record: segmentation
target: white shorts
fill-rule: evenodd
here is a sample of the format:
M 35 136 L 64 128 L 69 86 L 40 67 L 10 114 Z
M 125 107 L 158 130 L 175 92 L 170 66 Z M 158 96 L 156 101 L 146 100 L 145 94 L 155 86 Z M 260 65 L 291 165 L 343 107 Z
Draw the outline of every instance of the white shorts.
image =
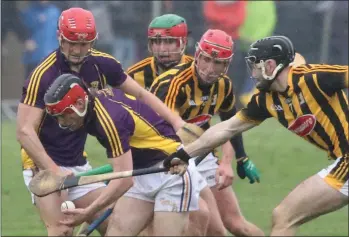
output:
M 167 174 L 163 173 L 164 172 L 138 176 L 134 177 L 134 185 L 123 195 L 130 197 L 154 203 L 154 211 L 179 212 L 194 211 L 199 209 L 199 197 L 200 191 L 198 187 L 205 181 L 195 169 L 188 167 L 187 171 L 183 176 Z M 158 167 L 163 162 L 157 164 Z
M 343 194 L 347 196 L 348 196 L 348 157 L 347 159 L 340 157 L 342 158 L 337 158 L 334 163 L 319 172 L 318 173 L 319 176 L 324 179 L 324 181 L 332 187 L 336 189 Z
M 72 201 L 77 199 L 85 195 L 89 192 L 99 188 L 102 187 L 106 187 L 105 183 L 101 182 L 97 183 L 91 184 L 75 187 L 68 189 L 68 200 Z M 59 167 L 63 170 L 69 170 L 73 172 L 75 174 L 88 171 L 92 169 L 88 162 L 86 164 L 82 166 L 68 167 L 61 166 Z M 30 169 L 24 169 L 23 172 L 24 181 L 27 188 L 33 176 L 33 171 Z M 35 204 L 34 199 L 34 195 L 35 194 L 31 193 L 32 201 L 33 204 Z
M 198 165 L 199 166 L 195 166 L 195 158 L 190 159 L 189 162 L 189 166 L 194 167 L 196 167 L 197 170 L 200 174 L 205 180 L 207 184 L 210 188 L 216 185 L 216 178 L 215 180 L 216 171 L 218 167 L 217 160 L 218 160 L 217 157 L 215 157 L 213 153 L 211 153 L 205 157 Z M 204 187 L 203 183 L 200 188 L 200 192 L 206 185 Z

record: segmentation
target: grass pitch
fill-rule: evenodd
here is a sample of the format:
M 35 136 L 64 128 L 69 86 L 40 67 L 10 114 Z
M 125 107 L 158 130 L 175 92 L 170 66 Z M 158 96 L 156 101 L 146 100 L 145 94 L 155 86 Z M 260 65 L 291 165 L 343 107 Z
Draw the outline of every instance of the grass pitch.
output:
M 244 134 L 245 147 L 248 154 L 261 172 L 261 184 L 249 184 L 247 180 L 241 180 L 236 175 L 233 186 L 238 197 L 242 211 L 246 218 L 260 227 L 269 235 L 271 226 L 271 213 L 274 207 L 300 182 L 330 164 L 325 153 L 292 134 L 272 119 Z M 15 124 L 11 122 L 2 122 L 2 141 L 1 178 L 2 185 L 1 206 L 2 215 L 1 220 L 1 234 L 7 236 L 46 236 L 46 231 L 35 208 L 31 203 L 30 195 L 24 184 L 21 167 L 20 148 L 15 138 Z M 348 236 L 348 207 L 319 218 L 302 226 L 298 232 L 298 236 Z M 95 138 L 89 137 L 86 147 L 90 162 L 93 167 L 105 164 L 107 160 L 104 149 L 100 146 Z M 99 236 L 95 231 L 94 235 Z M 236 172 L 234 163 L 234 171 Z

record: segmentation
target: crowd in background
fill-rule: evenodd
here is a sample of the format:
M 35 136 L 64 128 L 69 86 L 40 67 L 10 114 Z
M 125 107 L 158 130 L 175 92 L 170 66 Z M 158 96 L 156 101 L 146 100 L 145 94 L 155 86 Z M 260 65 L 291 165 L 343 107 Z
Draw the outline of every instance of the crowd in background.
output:
M 244 58 L 248 45 L 254 41 L 265 36 L 281 34 L 289 37 L 293 42 L 297 51 L 303 55 L 308 62 L 315 63 L 348 64 L 348 1 L 342 1 L 186 1 L 161 1 L 161 14 L 168 13 L 175 13 L 185 18 L 190 30 L 187 53 L 193 55 L 195 48 L 195 43 L 208 28 L 218 28 L 224 30 L 232 36 L 235 43 L 235 54 L 229 72 L 238 93 L 242 93 L 252 86 L 247 74 Z M 147 27 L 153 16 L 152 2 L 143 1 L 30 1 L 26 2 L 14 1 L 2 1 L 1 5 L 2 25 L 2 43 L 6 38 L 8 32 L 13 32 L 24 46 L 22 58 L 26 75 L 51 51 L 57 48 L 58 44 L 56 34 L 57 20 L 61 11 L 72 6 L 77 6 L 91 10 L 95 16 L 99 38 L 95 47 L 112 55 L 120 61 L 125 69 L 148 55 L 147 46 Z

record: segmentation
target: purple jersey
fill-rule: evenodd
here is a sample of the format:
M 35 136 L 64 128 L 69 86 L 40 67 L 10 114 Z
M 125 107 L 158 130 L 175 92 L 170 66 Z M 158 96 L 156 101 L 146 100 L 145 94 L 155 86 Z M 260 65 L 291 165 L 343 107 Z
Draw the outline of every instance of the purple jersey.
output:
M 107 89 L 98 91 L 98 95 L 94 98 L 93 107 L 89 109 L 88 120 L 85 126 L 89 134 L 96 137 L 101 144 L 105 147 L 109 158 L 117 157 L 131 149 L 133 160 L 133 168 L 143 168 L 151 166 L 167 157 L 171 153 L 175 152 L 180 143 L 180 139 L 176 134 L 172 126 L 163 119 L 147 105 L 137 100 L 133 96 L 125 95 L 120 89 Z
M 93 50 L 81 67 L 80 73 L 72 72 L 60 50 L 56 50 L 43 60 L 31 73 L 25 82 L 22 93 L 21 103 L 42 109 L 45 109 L 44 96 L 45 92 L 56 78 L 60 75 L 66 73 L 74 74 L 80 77 L 89 86 L 93 88 L 100 89 L 104 88 L 107 84 L 111 86 L 119 86 L 126 80 L 127 76 L 124 72 L 120 63 L 108 54 Z M 55 119 L 45 113 L 41 122 L 38 133 L 39 138 L 48 154 L 58 165 L 65 166 L 74 166 L 83 165 L 87 162 L 83 155 L 84 146 L 87 136 L 86 130 L 82 129 L 73 132 L 69 130 L 61 129 Z M 23 163 L 27 163 L 25 160 Z

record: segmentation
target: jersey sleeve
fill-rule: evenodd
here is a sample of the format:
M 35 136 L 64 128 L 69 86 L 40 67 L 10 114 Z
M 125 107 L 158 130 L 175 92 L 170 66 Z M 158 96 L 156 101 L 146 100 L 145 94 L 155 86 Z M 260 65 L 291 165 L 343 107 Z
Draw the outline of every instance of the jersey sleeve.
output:
M 123 84 L 127 77 L 127 75 L 123 69 L 121 63 L 118 61 L 112 56 L 108 54 L 100 52 L 97 51 L 92 54 L 93 56 L 97 57 L 100 62 L 99 65 L 102 69 L 102 70 L 106 77 L 106 83 L 111 86 L 114 87 L 118 87 Z
M 164 102 L 167 107 L 168 107 L 174 112 L 185 103 L 186 99 L 186 95 L 184 89 L 185 88 L 182 88 L 180 83 L 175 83 L 176 81 L 176 76 L 172 75 L 167 75 L 163 77 L 159 76 L 159 77 L 155 79 L 153 84 L 150 89 L 150 92 L 157 96 L 158 98 Z
M 130 114 L 124 109 L 120 106 L 116 105 L 112 108 L 109 108 L 110 114 L 107 109 L 97 98 L 95 101 L 95 107 L 97 122 L 97 129 L 98 133 L 96 137 L 99 141 L 106 149 L 107 157 L 112 158 L 118 157 L 127 152 L 130 148 L 129 140 L 133 133 L 134 129 L 134 125 L 133 120 Z
M 54 64 L 55 60 L 50 60 L 49 57 L 45 63 L 45 61 L 39 65 L 32 71 L 28 77 L 24 82 L 24 86 L 22 88 L 22 96 L 20 102 L 27 105 L 43 109 L 45 108 L 44 97 L 46 91 L 49 87 L 50 84 L 54 79 L 56 75 L 54 73 L 51 67 Z
M 265 95 L 260 93 L 254 95 L 253 96 L 248 104 L 246 108 L 241 109 L 237 114 L 237 115 L 241 120 L 259 124 L 265 120 L 266 119 L 271 117 L 271 116 L 267 110 L 267 109 L 262 106 L 262 101 L 264 97 L 265 100 Z
M 314 66 L 310 65 L 310 73 L 312 69 L 312 68 L 316 70 L 316 78 L 319 88 L 328 95 L 331 96 L 338 91 L 349 87 L 348 76 L 348 66 L 332 65 L 318 65 Z
M 224 92 L 225 93 L 224 98 L 225 98 L 220 108 L 220 112 L 227 112 L 233 109 L 235 104 L 235 97 L 233 89 L 232 81 L 229 79 L 225 79 L 224 82 L 224 87 L 225 85 Z

